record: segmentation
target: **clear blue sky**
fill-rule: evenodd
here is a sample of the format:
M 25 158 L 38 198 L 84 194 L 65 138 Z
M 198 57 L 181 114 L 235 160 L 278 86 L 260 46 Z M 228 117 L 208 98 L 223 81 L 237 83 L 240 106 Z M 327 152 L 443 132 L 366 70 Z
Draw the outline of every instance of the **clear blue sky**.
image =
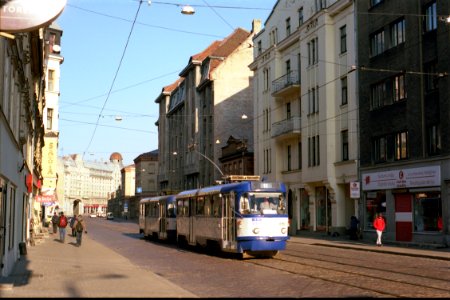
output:
M 110 153 L 117 152 L 122 154 L 125 166 L 131 164 L 139 154 L 158 149 L 158 137 L 155 123 L 158 118 L 158 105 L 154 102 L 163 87 L 172 83 L 178 78 L 178 74 L 187 64 L 191 55 L 199 53 L 215 40 L 220 40 L 227 36 L 236 28 L 240 27 L 250 31 L 253 19 L 260 19 L 263 25 L 277 0 L 191 0 L 187 2 L 176 0 L 144 2 L 139 6 L 138 0 L 68 0 L 65 9 L 56 21 L 63 31 L 60 51 L 65 60 L 61 66 L 59 128 L 60 132 L 59 155 L 83 154 L 86 160 L 109 160 Z M 195 8 L 195 15 L 181 15 L 181 7 L 186 4 Z M 120 116 L 123 121 L 117 121 L 115 116 Z

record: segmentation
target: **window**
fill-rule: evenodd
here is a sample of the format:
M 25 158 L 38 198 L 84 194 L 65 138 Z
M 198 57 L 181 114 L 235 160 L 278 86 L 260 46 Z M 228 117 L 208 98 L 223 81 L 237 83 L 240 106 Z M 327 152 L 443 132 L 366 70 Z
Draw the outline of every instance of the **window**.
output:
M 370 107 L 372 110 L 375 109 L 382 107 L 383 105 L 386 93 L 386 86 L 384 82 L 380 83 L 378 83 L 371 86 L 371 92 Z
M 48 108 L 47 111 L 47 124 L 46 128 L 50 130 L 52 129 L 53 112 L 53 109 L 52 108 Z
M 310 66 L 318 63 L 318 38 L 313 38 L 308 44 L 308 62 Z
M 262 52 L 262 42 L 261 40 L 257 42 L 257 53 L 259 56 Z
M 371 57 L 373 57 L 383 53 L 384 49 L 384 31 L 380 31 L 372 35 L 370 39 L 370 53 Z
M 375 138 L 373 144 L 373 148 L 374 158 L 375 162 L 385 162 L 387 159 L 387 148 L 386 137 L 377 137 L 379 138 Z
M 269 71 L 268 69 L 264 69 L 263 72 L 264 87 L 264 91 L 267 91 L 269 88 Z
M 54 86 L 54 81 L 55 71 L 50 69 L 48 71 L 48 91 L 54 91 L 55 87 Z
M 425 81 L 425 87 L 427 92 L 433 91 L 434 90 L 438 88 L 438 79 L 437 75 L 435 75 L 437 72 L 437 61 L 433 61 L 428 63 L 424 66 L 425 74 L 426 72 Z
M 345 161 L 349 160 L 349 151 L 348 134 L 348 130 L 345 130 L 341 132 L 342 151 L 342 160 Z
M 385 191 L 372 191 L 366 193 L 366 211 L 365 216 L 366 216 L 365 220 L 366 224 L 365 228 L 370 229 L 374 229 L 373 226 L 373 220 L 374 220 L 377 213 L 385 214 L 386 212 L 386 196 Z
M 405 42 L 405 20 L 403 19 L 399 21 L 398 21 L 390 26 L 390 27 L 391 47 L 395 47 Z
M 401 132 L 396 134 L 395 139 L 395 159 L 398 160 L 407 159 L 408 157 L 407 144 L 407 132 L 405 131 L 406 132 Z
M 309 151 L 308 156 L 308 166 L 315 166 L 320 165 L 320 148 L 319 135 L 311 137 L 308 138 L 308 147 Z
M 300 141 L 298 144 L 298 169 L 301 170 L 302 168 L 302 144 Z
M 441 152 L 441 138 L 440 127 L 437 123 L 428 127 L 428 153 L 430 156 L 440 154 Z
M 286 21 L 286 36 L 289 36 L 291 33 L 291 22 L 290 18 L 287 18 Z
M 397 102 L 406 98 L 405 78 L 405 75 L 402 74 L 402 75 L 395 76 L 393 82 L 393 96 L 394 102 Z
M 298 15 L 299 25 L 300 27 L 303 23 L 304 21 L 303 11 L 303 7 L 300 7 L 298 11 Z
M 316 12 L 317 12 L 325 8 L 326 8 L 326 0 L 315 0 L 315 6 Z
M 291 118 L 291 103 L 289 102 L 287 103 L 286 104 L 286 118 L 287 120 Z
M 347 52 L 347 48 L 346 31 L 346 27 L 345 25 L 340 28 L 340 53 L 342 54 Z
M 292 170 L 291 163 L 292 163 L 291 158 L 291 147 L 289 144 L 287 147 L 287 171 L 291 171 Z
M 277 28 L 273 29 L 269 34 L 269 36 L 270 46 L 271 46 L 275 45 L 277 42 Z
M 343 77 L 342 79 L 341 77 L 341 105 L 344 105 L 348 103 L 348 94 L 347 81 L 347 77 Z
M 425 9 L 425 22 L 424 26 L 425 32 L 427 32 L 432 31 L 437 29 L 437 20 L 436 2 L 432 2 L 432 3 L 428 5 Z
M 291 74 L 291 61 L 289 60 L 288 59 L 285 63 L 286 70 L 286 74 L 288 78 L 287 77 L 287 82 L 290 83 L 291 83 L 290 72 Z
M 372 7 L 384 1 L 385 0 L 370 0 L 370 3 L 371 7 Z
M 442 230 L 442 203 L 441 196 L 439 192 L 424 192 L 420 193 L 416 193 L 414 197 L 414 232 L 434 232 Z

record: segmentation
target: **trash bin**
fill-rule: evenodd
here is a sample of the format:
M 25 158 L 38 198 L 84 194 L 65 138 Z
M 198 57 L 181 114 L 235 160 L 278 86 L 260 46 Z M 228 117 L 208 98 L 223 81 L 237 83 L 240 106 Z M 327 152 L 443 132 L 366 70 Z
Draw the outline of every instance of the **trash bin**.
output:
M 26 243 L 24 242 L 23 242 L 19 243 L 20 256 L 21 255 L 27 255 Z

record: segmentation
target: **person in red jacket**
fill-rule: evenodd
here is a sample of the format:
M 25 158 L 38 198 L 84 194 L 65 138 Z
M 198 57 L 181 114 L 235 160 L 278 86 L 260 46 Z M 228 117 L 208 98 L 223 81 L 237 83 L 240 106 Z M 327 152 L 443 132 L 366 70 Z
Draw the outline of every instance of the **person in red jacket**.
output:
M 373 222 L 373 227 L 376 229 L 377 237 L 376 245 L 378 246 L 382 246 L 381 237 L 382 239 L 382 234 L 385 228 L 385 224 L 386 226 L 384 219 L 380 213 L 377 213 L 375 220 Z

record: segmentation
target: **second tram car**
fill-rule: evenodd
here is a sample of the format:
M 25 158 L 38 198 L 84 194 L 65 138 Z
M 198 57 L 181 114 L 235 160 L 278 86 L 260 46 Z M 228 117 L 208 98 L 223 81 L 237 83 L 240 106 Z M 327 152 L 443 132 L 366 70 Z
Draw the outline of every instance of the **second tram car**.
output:
M 283 183 L 252 181 L 243 181 L 184 191 L 176 195 L 177 205 L 177 242 L 182 245 L 191 245 L 214 248 L 224 252 L 239 253 L 244 257 L 252 256 L 259 257 L 273 257 L 281 250 L 286 249 L 286 243 L 289 238 L 288 233 L 289 220 L 286 199 L 286 188 Z
M 174 195 L 167 195 L 163 196 L 144 198 L 140 200 L 139 228 L 139 232 L 144 234 L 144 237 L 151 237 L 155 239 L 164 240 L 175 241 L 176 237 L 176 199 Z

